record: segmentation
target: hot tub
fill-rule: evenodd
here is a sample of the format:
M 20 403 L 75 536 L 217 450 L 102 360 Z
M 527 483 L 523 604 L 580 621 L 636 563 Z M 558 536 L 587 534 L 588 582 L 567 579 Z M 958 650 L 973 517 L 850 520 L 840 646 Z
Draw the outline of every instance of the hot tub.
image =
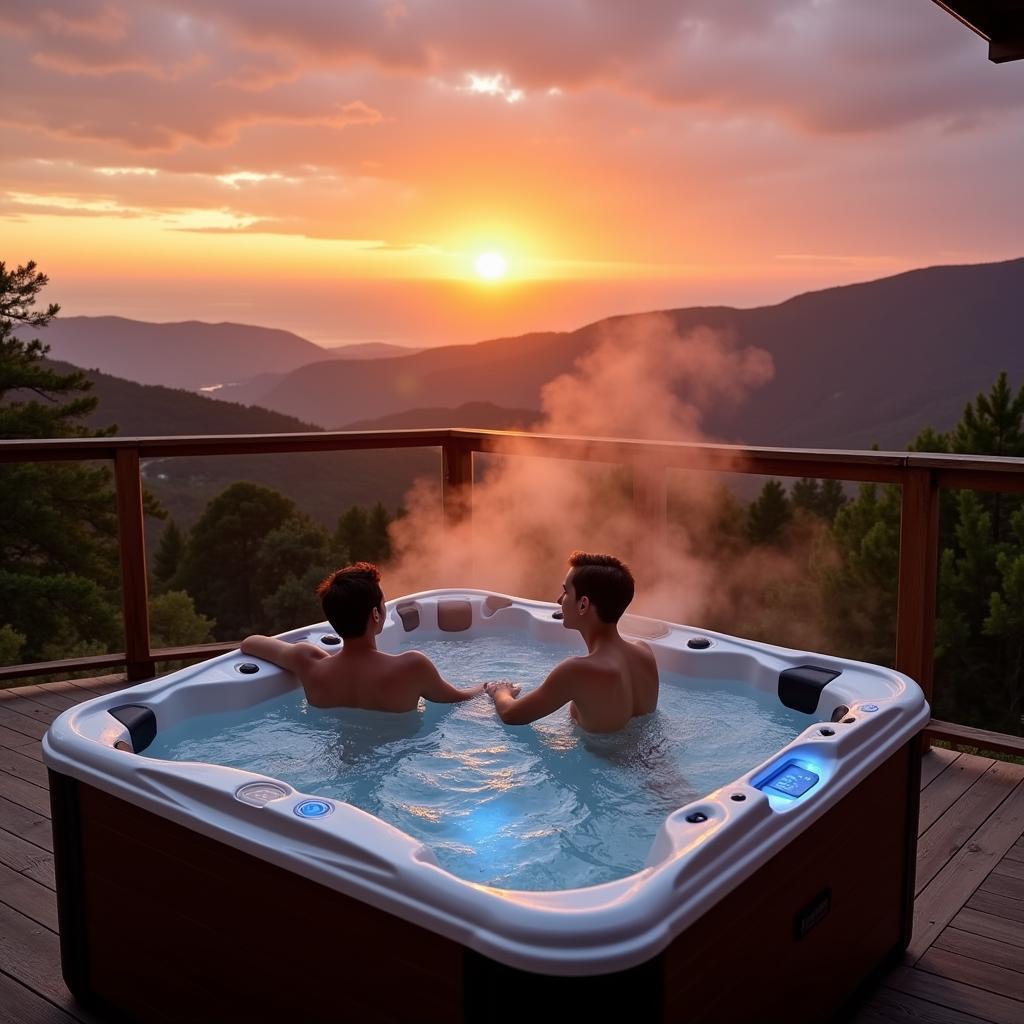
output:
M 912 918 L 920 755 L 916 736 L 930 714 L 918 685 L 895 671 L 837 658 L 781 649 L 652 619 L 626 616 L 621 631 L 649 642 L 663 672 L 764 693 L 806 716 L 806 727 L 789 743 L 727 784 L 666 814 L 641 868 L 626 877 L 582 888 L 524 891 L 466 880 L 445 869 L 425 843 L 346 802 L 299 791 L 282 779 L 209 763 L 167 761 L 142 755 L 157 734 L 190 719 L 254 705 L 297 687 L 290 674 L 237 652 L 77 706 L 57 718 L 42 743 L 50 777 L 63 973 L 69 988 L 82 1004 L 144 1020 L 465 1021 L 513 1020 L 562 1005 L 604 1017 L 613 1001 L 636 1020 L 825 1020 L 907 946 Z M 552 617 L 556 606 L 470 590 L 425 592 L 391 602 L 379 647 L 391 651 L 408 641 L 514 635 L 566 650 L 577 637 Z M 326 623 L 284 635 L 337 648 Z

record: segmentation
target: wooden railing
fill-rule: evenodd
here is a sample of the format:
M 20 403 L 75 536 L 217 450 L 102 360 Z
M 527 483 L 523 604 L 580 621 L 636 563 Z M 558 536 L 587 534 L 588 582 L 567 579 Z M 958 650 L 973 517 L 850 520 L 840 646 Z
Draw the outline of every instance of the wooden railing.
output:
M 669 468 L 786 477 L 802 477 L 896 484 L 902 487 L 895 666 L 919 682 L 931 700 L 938 550 L 939 493 L 942 488 L 1024 492 L 1024 460 L 934 454 L 766 448 L 547 435 L 456 428 L 452 429 L 211 436 L 133 437 L 0 441 L 0 463 L 101 460 L 113 461 L 120 549 L 125 640 L 124 653 L 0 668 L 0 685 L 14 678 L 125 666 L 129 680 L 152 678 L 159 662 L 211 656 L 234 648 L 232 643 L 152 650 L 149 637 L 148 594 L 140 465 L 144 459 L 184 456 L 319 452 L 438 446 L 442 453 L 442 498 L 446 522 L 472 514 L 473 454 L 479 452 L 605 462 L 633 466 L 635 507 L 649 528 L 648 536 L 653 544 L 665 535 L 667 508 L 665 473 Z M 951 723 L 932 723 L 931 735 L 1024 754 L 1024 740 L 992 733 L 982 734 Z

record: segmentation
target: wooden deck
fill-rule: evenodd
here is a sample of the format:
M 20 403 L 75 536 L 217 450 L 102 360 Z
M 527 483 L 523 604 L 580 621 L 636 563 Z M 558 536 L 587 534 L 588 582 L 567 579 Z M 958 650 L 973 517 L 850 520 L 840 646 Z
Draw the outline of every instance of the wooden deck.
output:
M 880 1021 L 1021 1024 L 1024 1012 L 1024 766 L 938 749 L 927 754 L 923 764 L 914 937 L 903 964 L 893 970 L 852 1017 L 855 1024 Z M 0 1023 L 52 1024 L 99 1020 L 76 1005 L 63 984 L 60 969 L 48 790 L 39 741 L 53 717 L 82 700 L 123 687 L 123 677 L 109 676 L 90 680 L 27 686 L 0 692 Z

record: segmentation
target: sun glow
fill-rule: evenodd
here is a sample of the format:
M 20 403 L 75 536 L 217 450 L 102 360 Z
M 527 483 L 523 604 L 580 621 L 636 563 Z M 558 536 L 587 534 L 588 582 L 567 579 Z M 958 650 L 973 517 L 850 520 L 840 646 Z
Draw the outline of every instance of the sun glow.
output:
M 505 277 L 508 268 L 506 259 L 500 252 L 490 251 L 479 255 L 475 262 L 475 269 L 480 278 L 490 281 L 495 281 Z

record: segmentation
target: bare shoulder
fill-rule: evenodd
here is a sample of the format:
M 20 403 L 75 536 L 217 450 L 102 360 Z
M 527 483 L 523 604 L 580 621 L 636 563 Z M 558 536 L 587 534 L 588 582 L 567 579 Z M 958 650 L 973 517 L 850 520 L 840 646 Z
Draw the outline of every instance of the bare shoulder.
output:
M 438 674 L 436 668 L 428 656 L 417 650 L 412 650 L 389 656 L 389 666 L 391 675 L 405 679 L 421 679 L 425 676 Z
M 395 655 L 391 656 L 396 667 L 404 669 L 417 668 L 421 668 L 434 665 L 428 656 L 417 650 L 411 650 Z
M 588 655 L 569 658 L 560 663 L 550 674 L 549 679 L 558 679 L 565 682 L 569 682 L 617 675 L 617 669 L 611 664 L 601 659 Z
M 404 650 L 399 654 L 392 654 L 396 665 L 433 665 L 429 657 L 420 650 Z
M 656 658 L 653 650 L 647 642 L 642 640 L 637 640 L 633 641 L 627 641 L 643 658 L 646 661 L 653 665 L 656 665 Z

